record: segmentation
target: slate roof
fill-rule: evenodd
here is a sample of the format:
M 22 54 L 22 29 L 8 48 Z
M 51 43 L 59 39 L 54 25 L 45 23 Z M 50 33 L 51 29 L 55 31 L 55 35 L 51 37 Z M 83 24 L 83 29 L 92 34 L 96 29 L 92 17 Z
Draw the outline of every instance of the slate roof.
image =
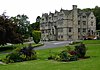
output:
M 90 11 L 88 12 L 83 11 L 78 9 L 78 15 L 81 16 L 85 13 L 87 16 L 87 17 L 92 13 Z
M 48 16 L 51 15 L 53 17 L 56 12 L 57 13 L 59 14 L 62 10 L 64 13 L 64 14 L 68 16 L 72 11 L 73 10 L 65 10 L 61 8 L 60 12 L 59 12 L 55 10 L 55 13 L 53 13 L 50 12 L 49 14 L 47 13 L 42 14 L 43 17 L 44 15 L 47 20 L 48 18 Z M 88 16 L 87 17 L 92 13 L 90 12 L 86 12 L 79 9 L 78 10 L 78 16 L 82 16 L 84 13 Z
M 72 12 L 69 10 L 63 10 L 63 11 L 65 15 L 68 15 Z
M 41 17 L 45 16 L 46 20 L 48 20 L 48 13 L 45 13 L 41 15 L 43 16 Z

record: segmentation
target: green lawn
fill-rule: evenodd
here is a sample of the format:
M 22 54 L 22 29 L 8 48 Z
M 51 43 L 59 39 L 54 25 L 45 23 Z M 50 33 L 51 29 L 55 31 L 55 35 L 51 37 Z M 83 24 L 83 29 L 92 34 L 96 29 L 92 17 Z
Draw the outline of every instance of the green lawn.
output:
M 83 43 L 88 44 L 100 44 L 100 40 L 87 40 L 83 41 Z
M 2 65 L 1 63 L 0 68 L 0 70 L 100 70 L 100 41 L 98 40 L 92 40 L 88 41 L 84 41 L 85 45 L 86 43 L 87 49 L 87 56 L 90 56 L 90 58 L 76 61 L 68 62 L 60 62 L 51 60 L 47 60 L 48 55 L 49 57 L 50 51 L 52 51 L 51 53 L 57 54 L 55 53 L 62 51 L 60 50 L 66 49 L 66 47 L 54 48 L 47 49 L 43 50 L 37 50 L 37 54 L 39 59 L 37 60 L 22 62 L 18 63 L 6 64 Z M 1 57 L 4 57 L 4 55 L 2 54 L 0 54 Z

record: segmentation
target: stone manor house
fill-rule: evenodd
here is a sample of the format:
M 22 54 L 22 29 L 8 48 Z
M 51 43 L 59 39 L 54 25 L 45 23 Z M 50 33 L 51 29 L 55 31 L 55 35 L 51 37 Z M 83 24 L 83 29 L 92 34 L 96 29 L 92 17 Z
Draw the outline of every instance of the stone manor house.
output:
M 86 12 L 78 9 L 77 6 L 78 5 L 73 5 L 73 9 L 71 10 L 67 10 L 61 9 L 60 12 L 56 11 L 54 12 L 56 13 L 52 13 L 50 12 L 49 14 L 47 13 L 42 14 L 42 16 L 40 20 L 40 29 L 42 33 L 42 39 L 40 40 L 48 41 L 63 40 L 75 40 L 73 41 L 78 40 L 80 40 L 89 35 L 95 35 L 96 33 L 96 18 L 93 13 L 94 12 Z

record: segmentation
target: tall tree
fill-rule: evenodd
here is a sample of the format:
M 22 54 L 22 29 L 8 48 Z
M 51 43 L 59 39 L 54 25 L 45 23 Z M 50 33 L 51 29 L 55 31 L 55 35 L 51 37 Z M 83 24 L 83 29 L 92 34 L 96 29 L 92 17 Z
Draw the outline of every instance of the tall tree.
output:
M 28 38 L 30 35 L 30 21 L 29 23 L 27 15 L 23 15 L 25 14 L 21 15 L 18 15 L 14 17 L 11 17 L 11 18 L 13 21 L 14 22 L 17 24 L 18 28 L 17 27 L 17 32 L 21 34 L 24 38 Z
M 31 26 L 33 30 L 40 30 L 40 22 L 34 22 L 36 23 L 32 23 Z
M 97 25 L 96 23 L 97 29 L 98 30 L 100 30 L 100 7 L 96 6 L 93 10 L 94 13 L 96 17 L 96 21 Z
M 40 23 L 41 17 L 39 16 L 37 16 L 36 21 L 37 22 L 33 23 L 30 25 L 33 30 L 40 30 Z
M 40 23 L 41 18 L 42 17 L 38 16 L 37 15 L 36 22 L 39 22 Z
M 7 43 L 14 43 L 12 44 L 18 43 L 22 43 L 23 41 L 22 37 L 21 36 L 21 35 L 16 32 L 17 28 L 16 30 L 17 26 L 14 22 L 13 24 L 13 22 L 9 17 L 5 15 L 5 14 L 4 12 L 1 16 L 0 14 L 0 45 L 5 45 Z

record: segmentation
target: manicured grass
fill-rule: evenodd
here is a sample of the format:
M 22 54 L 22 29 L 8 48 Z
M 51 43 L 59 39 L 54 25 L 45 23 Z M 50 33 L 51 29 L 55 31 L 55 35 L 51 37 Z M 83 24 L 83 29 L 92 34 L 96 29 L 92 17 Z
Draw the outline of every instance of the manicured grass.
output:
M 100 40 L 87 40 L 83 41 L 83 43 L 88 44 L 100 44 Z
M 100 44 L 97 40 L 98 43 L 94 42 L 94 40 L 90 41 L 89 39 L 89 41 L 85 42 L 87 41 L 83 41 L 83 42 L 88 44 L 86 44 L 87 48 L 87 56 L 90 56 L 90 58 L 76 61 L 68 62 L 60 62 L 51 60 L 47 60 L 47 58 L 50 54 L 51 53 L 57 54 L 57 52 L 59 52 L 65 49 L 66 49 L 66 47 L 54 48 L 47 49 L 43 50 L 37 50 L 37 54 L 39 59 L 37 60 L 23 62 L 10 64 L 2 65 L 1 63 L 0 68 L 0 70 L 100 70 Z M 92 43 L 89 43 L 90 42 Z

